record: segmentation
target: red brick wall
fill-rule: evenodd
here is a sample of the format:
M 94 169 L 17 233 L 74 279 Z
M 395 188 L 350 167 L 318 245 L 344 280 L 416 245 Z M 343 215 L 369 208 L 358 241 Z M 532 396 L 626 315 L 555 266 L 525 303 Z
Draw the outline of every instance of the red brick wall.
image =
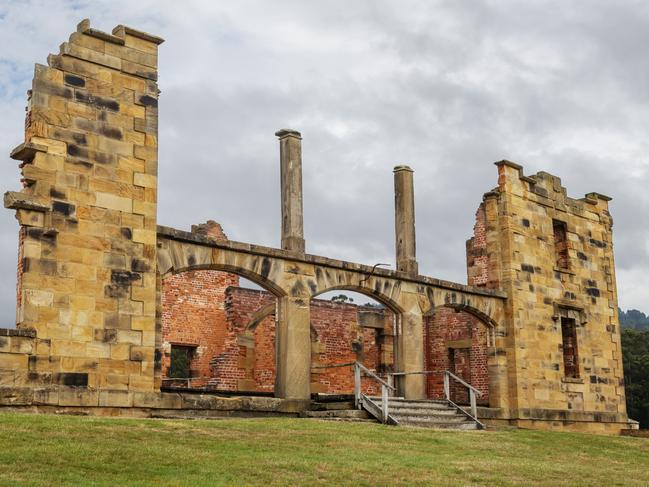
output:
M 330 365 L 360 361 L 371 370 L 377 370 L 379 363 L 374 329 L 360 327 L 358 323 L 358 306 L 352 304 L 338 303 L 322 300 L 313 300 L 311 307 L 311 323 L 317 337 L 316 347 L 320 350 L 317 365 Z M 353 393 L 354 383 L 352 367 L 342 367 L 339 368 L 314 369 L 312 381 L 320 385 L 318 389 L 322 392 L 335 393 Z M 375 394 L 378 390 L 373 380 L 363 380 L 363 388 L 365 392 Z
M 376 369 L 378 365 L 378 351 L 375 338 L 376 332 L 372 329 L 361 329 L 358 325 L 357 318 L 358 306 L 322 300 L 312 300 L 311 307 L 312 365 L 317 366 L 345 363 L 361 360 L 369 369 Z M 236 381 L 244 378 L 254 380 L 254 391 L 272 391 L 274 387 L 275 373 L 275 313 L 262 321 L 254 330 L 254 368 L 252 373 L 240 365 L 237 373 L 232 373 L 231 364 L 240 364 L 244 361 L 235 357 L 222 358 L 218 365 L 213 367 L 210 384 L 220 389 L 237 390 Z M 226 294 L 227 319 L 234 335 L 244 333 L 246 326 L 257 311 L 275 300 L 271 293 L 241 288 L 229 288 Z M 353 393 L 353 374 L 350 366 L 342 368 L 314 368 L 312 378 L 314 391 L 332 393 Z M 244 359 L 249 352 L 249 348 L 239 347 L 238 352 Z M 372 384 L 363 384 L 368 393 L 377 392 Z M 228 363 L 227 367 L 223 367 L 222 363 Z
M 169 374 L 171 344 L 197 346 L 191 365 L 193 379 L 191 385 L 195 387 L 207 386 L 219 390 L 273 391 L 275 378 L 275 319 L 274 312 L 260 322 L 251 330 L 245 330 L 256 312 L 276 300 L 269 292 L 238 288 L 238 276 L 216 271 L 191 271 L 167 277 L 162 284 L 162 323 L 163 347 L 162 370 L 163 378 Z M 313 366 L 338 364 L 360 360 L 369 368 L 375 370 L 380 366 L 379 340 L 382 330 L 360 327 L 358 323 L 358 305 L 342 304 L 324 300 L 312 300 L 311 307 L 312 345 L 312 362 Z M 314 392 L 353 393 L 353 373 L 350 367 L 337 368 L 314 368 L 312 376 Z M 371 394 L 379 392 L 372 381 L 364 381 L 364 389 Z M 391 315 L 388 311 L 372 309 L 375 313 Z M 183 385 L 179 382 L 165 381 L 165 385 Z M 389 324 L 392 319 L 382 318 Z
M 219 357 L 229 348 L 229 336 L 224 307 L 225 299 L 225 291 L 228 286 L 237 286 L 240 279 L 235 275 L 215 271 L 201 270 L 185 272 L 167 277 L 162 284 L 162 334 L 163 338 L 162 377 L 167 377 L 170 361 L 171 344 L 197 346 L 191 365 L 192 377 L 199 378 L 192 381 L 192 385 L 197 387 L 206 384 L 205 378 L 211 376 L 210 363 L 215 357 Z
M 266 305 L 274 303 L 276 299 L 270 292 L 232 287 L 225 291 L 225 302 L 226 318 L 228 329 L 228 345 L 222 354 L 212 360 L 211 376 L 209 384 L 220 390 L 252 390 L 270 392 L 274 390 L 275 368 L 275 348 L 274 344 L 275 330 L 275 322 L 274 313 L 260 322 L 251 332 L 254 339 L 254 346 L 253 350 L 240 344 L 238 338 L 246 332 L 246 328 L 255 313 Z M 246 358 L 250 359 L 249 355 L 254 349 L 253 361 L 247 368 L 244 362 Z M 239 380 L 255 381 L 246 387 L 239 387 Z
M 483 395 L 478 400 L 479 404 L 488 405 L 489 385 L 488 369 L 487 365 L 488 351 L 487 345 L 488 327 L 478 319 L 466 312 L 457 312 L 450 308 L 437 308 L 433 317 L 427 317 L 424 328 L 426 370 L 436 372 L 427 376 L 427 387 L 428 397 L 438 399 L 443 397 L 443 370 L 449 370 L 479 390 Z M 464 387 L 460 386 L 451 390 L 455 398 L 465 404 L 468 400 Z M 458 342 L 469 342 L 471 348 L 457 347 Z M 448 349 L 453 347 L 453 353 Z
M 270 392 L 274 391 L 275 373 L 275 316 L 274 314 L 263 320 L 255 329 L 254 333 L 255 355 L 253 380 L 255 384 L 255 390 Z
M 466 243 L 467 266 L 468 284 L 475 286 L 493 288 L 492 283 L 489 282 L 489 265 L 487 252 L 486 229 L 486 215 L 483 203 L 481 204 L 476 213 L 476 220 L 474 226 L 474 235 Z
M 19 313 L 22 303 L 22 284 L 24 268 L 24 246 L 26 227 L 21 226 L 19 232 L 18 258 L 17 269 L 17 280 L 16 291 L 17 297 L 16 320 L 16 324 L 18 324 L 20 320 Z

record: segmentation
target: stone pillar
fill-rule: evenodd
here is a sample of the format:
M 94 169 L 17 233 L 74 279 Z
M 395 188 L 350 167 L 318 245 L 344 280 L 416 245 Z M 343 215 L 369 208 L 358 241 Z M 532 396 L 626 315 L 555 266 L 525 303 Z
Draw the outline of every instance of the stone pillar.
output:
M 415 220 L 414 201 L 413 170 L 407 166 L 396 166 L 394 170 L 395 204 L 395 234 L 397 270 L 403 272 L 416 275 L 418 274 L 418 265 L 416 258 Z
M 287 399 L 310 400 L 310 392 L 311 347 L 310 326 L 310 303 L 308 297 L 298 297 L 286 296 L 278 299 L 278 315 L 276 329 L 276 373 L 275 396 Z
M 400 317 L 398 344 L 398 371 L 407 372 L 412 372 L 423 371 L 425 366 L 424 360 L 423 327 L 423 315 L 419 312 L 404 312 Z M 426 375 L 415 374 L 402 376 L 397 385 L 399 395 L 403 396 L 407 399 L 426 399 Z
M 281 248 L 285 250 L 297 251 L 303 253 L 305 249 L 303 226 L 302 168 L 301 143 L 301 134 L 297 131 L 290 129 L 280 129 L 275 135 L 279 137 L 280 145 L 282 225 Z

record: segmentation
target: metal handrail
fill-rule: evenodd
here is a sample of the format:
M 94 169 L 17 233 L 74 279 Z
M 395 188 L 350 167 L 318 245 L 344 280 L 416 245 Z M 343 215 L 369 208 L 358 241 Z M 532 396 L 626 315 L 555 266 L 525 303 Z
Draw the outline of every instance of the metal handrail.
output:
M 463 385 L 468 388 L 472 390 L 480 397 L 482 396 L 482 393 L 474 387 L 463 380 L 462 379 L 451 372 L 447 370 L 443 372 L 450 376 Z
M 383 424 L 387 424 L 391 419 L 393 423 L 397 423 L 389 414 L 389 390 L 397 390 L 373 372 L 359 362 L 355 362 L 354 367 L 354 390 L 355 404 L 358 409 L 365 407 L 367 411 L 376 416 L 378 416 L 373 408 L 380 408 L 380 419 Z M 380 405 L 376 403 L 370 398 L 361 392 L 361 372 L 363 372 L 368 376 L 381 384 L 381 401 Z M 370 403 L 373 407 L 368 407 Z
M 353 366 L 357 362 L 353 361 L 355 362 L 342 363 L 338 364 L 320 365 L 311 366 L 311 369 L 320 369 L 333 368 L 342 367 Z
M 409 372 L 394 372 L 388 373 L 388 376 L 396 376 L 415 375 L 424 375 L 429 374 L 440 373 L 437 371 L 413 371 Z
M 312 366 L 311 369 L 322 369 L 340 367 L 352 366 L 354 371 L 354 394 L 355 406 L 358 410 L 364 408 L 384 423 L 392 422 L 393 424 L 397 423 L 395 419 L 390 417 L 389 412 L 389 391 L 396 391 L 395 387 L 384 380 L 357 360 L 353 362 L 327 365 Z M 376 403 L 372 398 L 362 393 L 361 388 L 361 373 L 377 381 L 381 386 L 381 400 L 380 404 Z M 375 410 L 380 408 L 380 414 Z
M 168 381 L 166 382 L 177 381 L 183 381 L 187 383 L 186 387 L 189 388 L 191 384 L 192 381 L 202 379 L 209 379 L 209 377 L 199 377 L 179 378 L 164 377 L 160 379 L 163 382 Z
M 394 386 L 394 376 L 420 375 L 426 375 L 430 374 L 439 373 L 438 371 L 410 371 L 408 372 L 391 372 L 387 373 L 387 378 L 389 385 Z M 395 390 L 397 389 L 392 388 Z
M 396 388 L 385 381 L 361 363 L 359 362 L 355 362 L 354 364 L 362 369 L 363 372 L 367 375 L 373 378 L 383 385 L 394 391 L 396 390 Z
M 477 423 L 481 429 L 484 429 L 484 425 L 477 419 L 477 407 L 476 394 L 481 398 L 482 393 L 472 386 L 451 372 L 447 370 L 444 373 L 444 389 L 446 400 L 455 407 Z M 450 378 L 454 379 L 464 386 L 468 388 L 469 394 L 471 413 L 468 413 L 465 409 L 461 408 L 451 400 L 450 393 Z

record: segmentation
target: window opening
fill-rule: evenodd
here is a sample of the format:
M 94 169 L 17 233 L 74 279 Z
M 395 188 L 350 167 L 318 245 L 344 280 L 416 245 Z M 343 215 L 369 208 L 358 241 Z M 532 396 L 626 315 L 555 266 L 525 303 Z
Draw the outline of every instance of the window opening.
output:
M 570 266 L 569 265 L 567 230 L 567 226 L 565 222 L 553 220 L 554 245 L 555 249 L 555 259 L 557 268 L 566 269 Z
M 171 378 L 186 379 L 191 377 L 191 372 L 190 367 L 194 352 L 196 347 L 176 345 L 172 345 L 171 350 L 169 374 L 168 377 Z
M 562 344 L 563 351 L 564 373 L 566 378 L 579 378 L 577 341 L 576 332 L 576 323 L 574 319 L 562 317 L 561 320 Z

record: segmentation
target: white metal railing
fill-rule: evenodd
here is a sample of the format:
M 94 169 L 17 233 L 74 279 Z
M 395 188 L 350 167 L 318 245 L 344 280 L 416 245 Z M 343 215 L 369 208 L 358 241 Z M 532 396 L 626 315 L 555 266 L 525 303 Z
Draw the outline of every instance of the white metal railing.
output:
M 392 418 L 389 413 L 389 402 L 390 392 L 396 390 L 395 387 L 384 380 L 357 360 L 353 362 L 327 365 L 312 366 L 312 369 L 321 369 L 343 367 L 353 367 L 354 375 L 354 404 L 357 409 L 364 409 L 383 423 L 397 424 L 396 419 Z M 378 382 L 381 386 L 381 399 L 380 403 L 362 392 L 361 383 L 362 374 Z
M 311 368 L 331 368 L 352 366 L 354 371 L 354 401 L 356 409 L 365 409 L 383 423 L 398 424 L 398 421 L 389 415 L 389 399 L 392 393 L 397 390 L 394 384 L 394 377 L 410 375 L 425 375 L 439 373 L 435 371 L 421 371 L 395 372 L 387 374 L 387 381 L 383 379 L 359 362 L 354 362 L 319 366 L 315 366 Z M 479 428 L 484 429 L 485 425 L 477 419 L 477 402 L 476 397 L 482 397 L 481 392 L 450 371 L 446 370 L 442 373 L 444 377 L 444 390 L 445 400 L 459 411 L 477 423 Z M 451 398 L 451 390 L 450 383 L 452 379 L 468 389 L 470 404 L 470 413 L 455 403 Z M 361 385 L 362 374 L 378 382 L 381 386 L 381 400 L 380 404 L 370 397 L 362 392 Z
M 186 384 L 186 388 L 190 388 L 191 386 L 192 381 L 210 379 L 207 377 L 186 377 L 180 378 L 164 377 L 161 379 L 163 383 L 168 382 L 185 382 Z
M 477 418 L 477 406 L 476 395 L 481 398 L 482 393 L 472 386 L 451 372 L 447 370 L 444 373 L 444 392 L 446 400 L 462 411 L 481 426 L 484 427 Z M 451 398 L 450 383 L 451 379 L 456 381 L 468 389 L 469 395 L 471 413 L 470 414 L 453 402 Z
M 397 377 L 409 375 L 425 375 L 437 373 L 434 371 L 415 371 L 413 372 L 391 372 L 387 374 L 387 379 L 388 383 L 392 388 L 396 390 L 394 384 L 394 377 Z
M 354 392 L 355 404 L 358 409 L 365 407 L 367 411 L 376 416 L 375 411 L 372 411 L 373 408 L 380 408 L 380 419 L 385 425 L 389 422 L 396 423 L 396 420 L 389 415 L 389 403 L 390 391 L 396 390 L 395 388 L 359 362 L 354 362 Z M 381 386 L 381 403 L 377 404 L 373 399 L 363 393 L 361 389 L 361 372 L 378 382 Z

